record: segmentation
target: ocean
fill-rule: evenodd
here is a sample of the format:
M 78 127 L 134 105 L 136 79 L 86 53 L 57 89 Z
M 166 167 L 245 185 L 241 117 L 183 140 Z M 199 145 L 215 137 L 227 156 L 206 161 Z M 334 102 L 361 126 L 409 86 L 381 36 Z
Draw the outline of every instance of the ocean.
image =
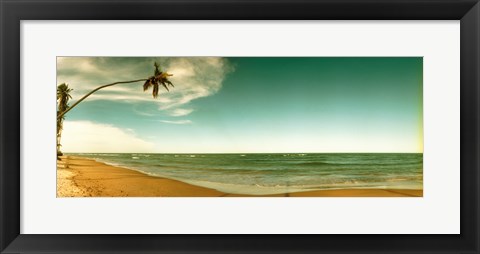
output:
M 139 171 L 149 175 L 168 178 L 229 193 L 258 195 L 315 190 L 384 188 L 393 189 L 423 189 L 423 153 L 396 154 L 376 153 L 314 153 L 254 154 L 175 154 L 85 153 L 70 154 L 89 158 L 115 166 L 119 166 Z

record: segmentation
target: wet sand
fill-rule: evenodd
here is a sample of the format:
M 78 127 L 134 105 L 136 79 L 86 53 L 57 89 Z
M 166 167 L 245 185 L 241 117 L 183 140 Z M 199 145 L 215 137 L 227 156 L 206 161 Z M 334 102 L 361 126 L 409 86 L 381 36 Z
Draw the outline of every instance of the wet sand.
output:
M 423 190 L 391 189 L 362 189 L 320 190 L 260 196 L 232 194 L 221 192 L 216 190 L 189 184 L 175 180 L 164 178 L 151 176 L 129 169 L 108 165 L 91 159 L 74 156 L 62 156 L 60 161 L 57 161 L 57 197 L 423 197 Z

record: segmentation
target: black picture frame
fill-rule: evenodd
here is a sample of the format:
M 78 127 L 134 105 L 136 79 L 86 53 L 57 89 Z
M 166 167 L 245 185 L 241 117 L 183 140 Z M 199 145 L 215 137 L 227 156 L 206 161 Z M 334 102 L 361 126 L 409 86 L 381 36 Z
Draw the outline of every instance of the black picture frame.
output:
M 476 0 L 283 0 L 115 0 L 0 0 L 1 31 L 0 118 L 0 253 L 200 253 L 269 253 L 276 252 L 295 253 L 299 252 L 334 253 L 479 253 L 479 185 L 479 127 L 480 17 L 480 4 Z M 461 180 L 461 234 L 443 235 L 34 235 L 20 234 L 20 205 L 21 129 L 20 114 L 21 110 L 20 91 L 20 20 L 194 20 L 222 20 L 460 20 L 461 26 Z

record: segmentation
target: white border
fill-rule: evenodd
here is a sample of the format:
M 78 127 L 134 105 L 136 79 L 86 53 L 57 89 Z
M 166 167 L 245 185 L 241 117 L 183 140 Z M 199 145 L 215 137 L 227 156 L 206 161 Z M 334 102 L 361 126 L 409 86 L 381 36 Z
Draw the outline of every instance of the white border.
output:
M 99 22 L 95 21 L 21 21 L 21 126 L 21 230 L 21 234 L 82 233 L 264 233 L 381 233 L 458 234 L 460 230 L 459 204 L 460 148 L 460 29 L 459 21 L 347 21 L 174 21 Z M 55 199 L 55 111 L 55 57 L 60 55 L 97 56 L 424 56 L 424 198 L 69 198 Z

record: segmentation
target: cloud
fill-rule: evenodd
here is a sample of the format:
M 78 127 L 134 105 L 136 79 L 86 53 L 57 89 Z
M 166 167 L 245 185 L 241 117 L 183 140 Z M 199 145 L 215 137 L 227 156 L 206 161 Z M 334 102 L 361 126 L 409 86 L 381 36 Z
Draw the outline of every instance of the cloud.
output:
M 154 148 L 154 145 L 137 137 L 132 129 L 122 129 L 112 125 L 100 124 L 88 121 L 64 121 L 64 126 L 61 143 L 63 152 L 84 152 L 88 153 L 97 152 L 108 152 L 112 153 L 133 152 L 152 152 Z
M 57 57 L 57 85 L 66 82 L 73 90 L 72 94 L 73 98 L 72 103 L 77 99 L 98 86 L 119 81 L 133 80 L 150 77 L 154 72 L 153 62 L 158 62 L 163 70 L 173 74 L 171 80 L 175 87 L 168 92 L 162 89 L 158 98 L 153 99 L 150 91 L 143 92 L 143 82 L 116 85 L 99 91 L 89 97 L 86 101 L 99 100 L 134 102 L 141 102 L 156 103 L 160 111 L 172 116 L 182 116 L 190 114 L 193 110 L 183 107 L 196 99 L 213 95 L 219 91 L 227 74 L 234 69 L 226 58 L 212 57 L 191 57 L 187 58 L 173 57 L 166 58 L 140 57 Z
M 185 116 L 193 112 L 193 109 L 184 109 L 179 108 L 172 110 L 170 113 L 171 116 Z
M 193 122 L 190 120 L 158 120 L 159 122 L 171 124 L 190 124 Z

